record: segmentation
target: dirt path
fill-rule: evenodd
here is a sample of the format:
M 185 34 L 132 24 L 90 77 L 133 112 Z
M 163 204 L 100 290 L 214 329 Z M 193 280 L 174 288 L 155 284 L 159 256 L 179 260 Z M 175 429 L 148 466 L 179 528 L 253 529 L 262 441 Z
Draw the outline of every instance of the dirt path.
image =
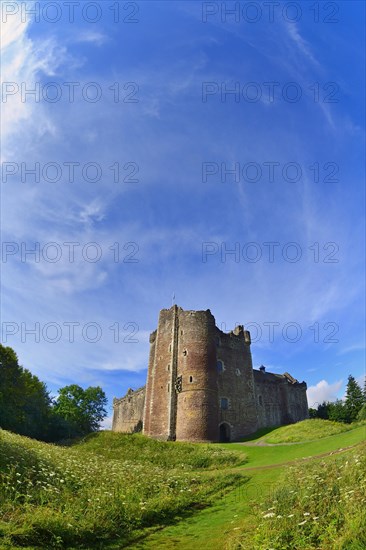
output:
M 270 469 L 276 468 L 289 465 L 292 465 L 315 459 L 338 454 L 342 453 L 359 445 L 359 443 L 352 445 L 342 448 L 336 450 L 330 451 L 316 455 L 312 455 L 307 457 L 299 458 L 289 461 L 280 463 L 261 466 L 251 467 L 243 467 L 241 471 L 250 471 Z

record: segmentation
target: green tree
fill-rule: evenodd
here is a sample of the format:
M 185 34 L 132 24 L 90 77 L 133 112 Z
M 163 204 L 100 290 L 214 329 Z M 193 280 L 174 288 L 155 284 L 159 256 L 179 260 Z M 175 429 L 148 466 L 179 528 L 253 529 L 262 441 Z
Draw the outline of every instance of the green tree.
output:
M 107 403 L 107 399 L 103 390 L 99 387 L 89 387 L 85 390 L 79 386 L 74 384 L 62 388 L 58 391 L 59 395 L 54 406 L 54 411 L 56 416 L 64 420 L 67 424 L 68 437 L 86 434 L 97 430 L 100 426 L 100 424 L 107 414 L 105 408 Z
M 22 391 L 21 382 L 22 369 L 18 363 L 18 357 L 12 348 L 4 346 L 0 344 L 0 427 L 16 432 L 21 424 L 22 414 L 20 403 L 22 399 Z
M 339 422 L 343 422 L 347 423 L 349 421 L 348 418 L 348 412 L 346 408 L 344 403 L 340 400 L 339 399 L 334 402 L 331 402 L 327 403 L 328 417 L 329 420 Z
M 329 403 L 328 403 L 324 401 L 324 402 L 318 405 L 317 413 L 317 417 L 323 419 L 328 419 L 329 417 Z
M 318 418 L 318 410 L 314 408 L 309 408 L 309 418 Z
M 364 402 L 364 397 L 363 392 L 361 388 L 353 376 L 349 374 L 346 393 L 345 403 L 345 407 L 347 414 L 347 422 L 352 422 L 357 420 L 358 413 L 361 409 Z
M 0 427 L 27 436 L 43 439 L 47 431 L 47 427 L 51 410 L 51 401 L 45 384 L 39 380 L 37 376 L 31 374 L 29 370 L 25 369 L 19 365 L 17 356 L 14 350 L 9 347 L 5 347 L 0 344 Z
M 359 421 L 366 420 L 366 403 L 364 403 L 358 414 L 357 420 Z

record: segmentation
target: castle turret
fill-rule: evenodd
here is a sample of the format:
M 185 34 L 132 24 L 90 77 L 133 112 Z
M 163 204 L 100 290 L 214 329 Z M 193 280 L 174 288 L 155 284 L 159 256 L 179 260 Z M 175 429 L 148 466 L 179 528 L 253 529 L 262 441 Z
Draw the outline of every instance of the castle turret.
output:
M 215 320 L 210 311 L 187 311 L 179 310 L 179 337 L 177 371 L 178 388 L 176 434 L 177 440 L 186 441 L 218 441 L 219 437 L 217 372 L 216 363 L 216 344 L 215 339 L 216 333 Z
M 178 309 L 176 305 L 168 310 L 164 309 L 160 311 L 158 327 L 156 331 L 150 335 L 150 345 L 151 343 L 146 391 L 146 401 L 143 428 L 144 434 L 157 438 L 166 440 L 175 438 L 176 390 L 175 392 L 176 372 L 176 352 L 178 337 L 177 333 L 178 315 Z

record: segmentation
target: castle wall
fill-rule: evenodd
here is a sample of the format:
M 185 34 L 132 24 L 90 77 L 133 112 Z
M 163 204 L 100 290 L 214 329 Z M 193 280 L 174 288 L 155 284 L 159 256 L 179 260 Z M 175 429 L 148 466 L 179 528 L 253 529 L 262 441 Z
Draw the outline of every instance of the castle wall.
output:
M 129 390 L 124 398 L 114 399 L 113 404 L 113 417 L 112 430 L 117 432 L 130 433 L 141 431 L 143 419 L 145 400 L 145 387 L 135 391 Z
M 215 337 L 216 333 L 215 320 L 210 311 L 187 311 L 179 310 L 179 318 L 177 376 L 181 378 L 181 390 L 177 395 L 176 439 L 182 441 L 219 441 L 217 371 L 216 366 L 216 348 Z
M 172 410 L 172 382 L 175 377 L 172 371 L 173 367 L 174 337 L 174 326 L 177 306 L 175 306 L 168 310 L 161 310 L 159 317 L 158 328 L 155 335 L 152 335 L 153 341 L 150 355 L 146 393 L 148 397 L 144 420 L 143 432 L 147 435 L 161 439 L 174 439 L 174 434 L 171 433 L 171 426 L 170 417 Z
M 306 392 L 307 387 L 305 383 L 291 384 L 287 383 L 287 397 L 288 409 L 287 413 L 289 422 L 297 422 L 304 419 L 309 418 L 307 397 Z
M 226 429 L 226 438 L 234 440 L 257 430 L 257 419 L 252 362 L 250 347 L 250 336 L 248 332 L 243 330 L 243 327 L 237 327 L 236 331 L 226 334 L 217 329 L 217 361 L 221 361 L 223 370 L 218 372 L 219 419 L 220 424 L 224 423 L 228 425 Z M 221 399 L 227 399 L 227 409 L 222 408 Z
M 269 373 L 265 373 L 258 371 L 254 372 L 257 414 L 258 418 L 258 428 L 284 425 L 287 409 L 286 398 L 284 385 L 282 380 Z
M 306 394 L 306 383 L 292 383 L 283 375 L 278 375 L 266 372 L 254 370 L 255 391 L 258 420 L 258 428 L 278 426 L 287 424 L 308 418 L 308 410 Z
M 150 429 L 151 407 L 151 400 L 153 384 L 153 378 L 155 359 L 156 340 L 157 334 L 157 329 L 151 333 L 149 338 L 150 344 L 150 348 L 148 368 L 146 388 L 146 395 L 144 415 L 143 422 L 143 429 L 144 433 L 149 433 Z

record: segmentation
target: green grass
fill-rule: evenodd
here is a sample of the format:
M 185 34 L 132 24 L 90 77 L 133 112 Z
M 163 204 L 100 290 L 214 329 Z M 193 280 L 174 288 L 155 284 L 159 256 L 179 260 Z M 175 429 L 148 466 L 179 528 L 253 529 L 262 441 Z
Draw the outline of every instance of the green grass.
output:
M 232 549 L 251 548 L 258 550 L 316 550 L 363 550 L 366 546 L 366 442 L 345 454 L 308 464 L 301 464 L 288 470 L 282 476 L 274 493 L 262 503 L 254 502 L 255 518 L 255 529 L 250 531 L 243 527 L 231 539 L 227 546 Z
M 139 434 L 122 434 L 105 431 L 89 435 L 73 447 L 78 456 L 100 456 L 106 459 L 114 459 L 128 461 L 132 461 L 136 464 L 156 465 L 160 467 L 177 468 L 188 470 L 204 468 L 208 469 L 240 465 L 245 463 L 245 456 L 239 458 L 237 453 L 232 453 L 219 447 L 211 445 L 200 445 L 177 442 L 166 442 L 154 440 Z
M 0 548 L 83 548 L 104 547 L 112 538 L 122 547 L 141 530 L 147 527 L 167 525 L 179 516 L 187 515 L 210 504 L 217 494 L 222 495 L 240 482 L 241 476 L 226 470 L 244 462 L 245 457 L 213 446 L 156 442 L 139 435 L 124 435 L 105 432 L 96 435 L 70 448 L 49 445 L 0 430 Z
M 289 466 L 284 466 L 288 461 L 297 460 L 300 465 L 303 457 L 313 457 L 320 454 L 333 452 L 351 445 L 356 445 L 366 439 L 366 427 L 359 427 L 348 432 L 310 443 L 269 447 L 250 447 L 239 444 L 220 444 L 221 447 L 247 454 L 248 462 L 239 470 L 245 475 L 249 476 L 249 480 L 215 502 L 213 506 L 197 512 L 194 516 L 190 517 L 156 532 L 146 531 L 145 536 L 140 542 L 136 542 L 129 547 L 134 549 L 151 548 L 177 548 L 181 550 L 199 550 L 206 547 L 215 550 L 231 549 L 236 547 L 250 550 L 258 550 L 256 543 L 252 538 L 243 543 L 243 533 L 254 533 L 257 526 L 259 516 L 255 506 L 273 496 L 288 474 Z M 331 455 L 324 458 L 312 458 L 309 464 L 315 464 L 323 461 L 331 464 L 339 455 Z M 342 452 L 342 456 L 351 456 L 355 449 Z M 343 550 L 361 550 L 351 546 Z M 333 546 L 327 546 L 323 550 L 330 550 Z M 256 467 L 263 467 L 257 470 L 248 470 Z M 240 546 L 235 546 L 240 539 Z
M 232 451 L 237 450 L 246 454 L 247 462 L 243 467 L 243 471 L 247 468 L 275 465 L 298 459 L 310 457 L 356 444 L 361 441 L 366 439 L 366 426 L 360 426 L 350 430 L 336 435 L 314 441 L 302 443 L 297 443 L 293 445 L 280 445 L 272 447 L 252 446 L 243 445 L 239 443 L 225 444 L 220 444 L 220 447 L 228 449 Z
M 315 440 L 341 433 L 354 429 L 355 425 L 341 423 L 328 420 L 316 419 L 309 419 L 293 424 L 278 428 L 261 438 L 265 443 L 275 444 L 301 442 Z M 366 427 L 366 421 L 364 424 Z
M 207 445 L 153 441 L 138 434 L 126 435 L 104 432 L 91 436 L 69 448 L 57 447 L 0 431 L 0 548 L 78 548 L 118 550 L 125 547 L 138 549 L 149 548 L 192 550 L 207 548 L 218 550 L 243 548 L 258 550 L 273 548 L 312 550 L 314 544 L 324 544 L 323 549 L 360 550 L 355 537 L 364 542 L 360 521 L 365 519 L 357 503 L 362 501 L 363 481 L 339 462 L 349 457 L 349 465 L 354 463 L 358 447 L 322 458 L 313 457 L 357 444 L 366 439 L 366 426 L 351 426 L 351 430 L 309 442 L 271 446 L 249 446 L 238 443 Z M 323 509 L 327 519 L 321 525 L 321 532 L 328 537 L 319 542 L 317 531 L 310 531 L 308 521 L 299 527 L 301 514 L 308 513 L 316 517 L 323 501 L 330 504 Z M 342 490 L 345 495 L 355 489 L 357 498 L 346 497 L 348 509 L 339 503 L 343 516 L 328 497 L 334 491 Z M 276 499 L 284 511 L 275 515 L 291 515 L 290 509 L 297 509 L 292 518 L 275 518 L 278 523 L 269 523 L 274 517 L 263 518 Z M 295 494 L 283 491 L 288 486 L 300 487 L 310 494 L 318 490 L 319 500 L 314 493 L 309 512 L 306 506 L 306 493 L 293 500 Z M 364 461 L 355 467 L 365 478 Z M 300 470 L 293 470 L 287 463 L 295 460 Z M 329 475 L 326 479 L 324 487 L 319 485 L 319 477 Z M 343 469 L 347 474 L 345 478 L 335 474 Z M 274 532 L 281 538 L 273 542 Z M 308 462 L 301 461 L 306 457 L 312 457 Z

